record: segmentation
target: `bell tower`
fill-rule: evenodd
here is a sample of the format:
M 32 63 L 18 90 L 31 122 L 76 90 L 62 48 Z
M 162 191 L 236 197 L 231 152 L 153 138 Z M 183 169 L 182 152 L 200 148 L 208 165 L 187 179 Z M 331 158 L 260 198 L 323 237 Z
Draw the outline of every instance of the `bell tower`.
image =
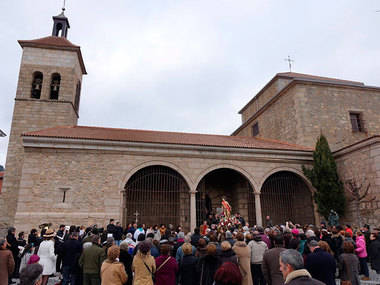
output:
M 0 195 L 0 227 L 13 225 L 14 221 L 23 164 L 24 152 L 21 135 L 25 132 L 65 125 L 76 125 L 79 117 L 80 94 L 82 78 L 86 71 L 80 47 L 70 42 L 67 38 L 68 31 L 70 27 L 68 18 L 64 14 L 64 7 L 61 13 L 53 18 L 52 36 L 31 40 L 22 40 L 18 41 L 23 50 L 21 61 L 10 134 L 2 193 Z
M 65 8 L 62 8 L 62 13 L 56 16 L 53 16 L 54 25 L 53 26 L 52 36 L 56 36 L 56 37 L 60 36 L 66 38 L 67 38 L 68 29 L 70 28 L 69 22 L 67 17 L 64 14 Z

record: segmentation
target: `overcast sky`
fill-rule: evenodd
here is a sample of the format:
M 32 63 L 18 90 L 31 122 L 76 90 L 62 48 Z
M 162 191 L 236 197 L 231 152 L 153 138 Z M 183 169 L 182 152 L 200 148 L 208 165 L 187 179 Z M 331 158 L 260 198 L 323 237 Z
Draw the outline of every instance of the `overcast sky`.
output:
M 71 27 L 67 38 L 81 47 L 88 74 L 83 81 L 79 125 L 224 134 L 229 134 L 239 126 L 241 120 L 237 112 L 277 73 L 289 70 L 284 58 L 289 55 L 295 59 L 294 71 L 304 73 L 360 81 L 370 85 L 380 86 L 380 11 L 380 1 L 359 1 L 355 0 L 329 1 L 293 1 L 188 0 L 115 0 L 109 1 L 67 0 L 66 11 Z M 16 41 L 39 38 L 50 35 L 52 28 L 51 16 L 59 14 L 63 0 L 0 0 L 1 15 L 0 20 L 1 63 L 0 76 L 1 95 L 0 106 L 0 129 L 9 135 L 19 68 L 22 50 Z M 0 164 L 5 165 L 8 137 L 0 139 Z

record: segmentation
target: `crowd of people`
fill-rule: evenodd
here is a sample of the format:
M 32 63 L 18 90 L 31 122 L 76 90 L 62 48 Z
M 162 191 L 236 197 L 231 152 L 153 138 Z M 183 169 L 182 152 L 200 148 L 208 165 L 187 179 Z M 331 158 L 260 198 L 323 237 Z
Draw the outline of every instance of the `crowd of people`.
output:
M 343 284 L 360 285 L 360 279 L 369 280 L 369 267 L 380 275 L 380 234 L 377 228 L 372 229 L 367 225 L 360 229 L 352 229 L 349 225 L 341 226 L 329 226 L 322 222 L 319 226 L 294 224 L 290 222 L 275 226 L 269 223 L 264 227 L 260 226 L 251 227 L 239 215 L 235 215 L 240 221 L 239 225 L 217 226 L 211 217 L 192 232 L 186 233 L 181 226 L 159 225 L 148 227 L 143 224 L 130 223 L 125 229 L 112 218 L 106 228 L 61 225 L 55 233 L 51 228 L 43 228 L 40 233 L 34 228 L 27 237 L 21 232 L 16 236 L 16 228 L 9 228 L 6 239 L 0 239 L 0 285 L 12 284 L 12 277 L 20 278 L 20 284 L 47 284 L 50 276 L 61 276 L 60 284 L 109 285 L 114 284 L 155 285 L 214 285 L 236 285 L 325 284 L 330 285 L 335 284 L 337 278 L 341 279 Z

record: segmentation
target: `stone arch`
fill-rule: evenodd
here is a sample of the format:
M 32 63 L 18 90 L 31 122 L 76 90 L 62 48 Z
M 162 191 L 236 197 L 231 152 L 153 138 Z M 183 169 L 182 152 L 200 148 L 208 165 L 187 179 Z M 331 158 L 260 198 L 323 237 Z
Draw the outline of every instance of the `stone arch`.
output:
M 218 164 L 211 166 L 201 172 L 198 176 L 194 184 L 194 189 L 191 190 L 195 191 L 198 185 L 203 178 L 209 173 L 215 170 L 225 168 L 237 171 L 239 173 L 245 177 L 248 180 L 252 187 L 254 191 L 257 191 L 259 185 L 249 172 L 248 172 L 242 168 L 231 164 Z
M 299 176 L 307 185 L 310 191 L 313 193 L 316 191 L 314 187 L 313 187 L 311 183 L 303 173 L 303 172 L 297 169 L 289 167 L 283 166 L 281 167 L 277 167 L 272 169 L 265 174 L 260 181 L 261 182 L 257 185 L 259 186 L 256 191 L 258 191 L 260 194 L 263 185 L 266 180 L 273 174 L 282 171 L 286 171 L 291 172 Z
M 136 166 L 127 173 L 121 181 L 119 185 L 119 188 L 121 192 L 123 192 L 125 186 L 131 177 L 140 170 L 146 167 L 151 166 L 165 166 L 170 168 L 178 172 L 184 179 L 188 185 L 190 190 L 190 192 L 193 187 L 193 182 L 189 176 L 178 166 L 175 164 L 171 162 L 158 160 L 152 160 L 141 163 L 137 166 Z
M 127 176 L 124 188 L 125 190 L 121 192 L 123 203 L 122 210 L 123 224 L 125 224 L 139 218 L 139 223 L 144 223 L 151 225 L 164 223 L 165 224 L 181 225 L 188 228 L 190 223 L 190 188 L 186 180 L 179 171 L 173 168 L 170 163 L 159 163 L 151 161 L 138 166 Z
M 254 192 L 257 186 L 257 183 L 249 172 L 238 166 L 231 164 L 216 164 L 204 169 L 198 176 L 194 185 L 193 193 L 195 194 L 196 212 L 196 224 L 199 225 L 202 221 L 208 217 L 210 213 L 215 214 L 220 213 L 220 203 L 223 196 L 230 204 L 234 213 L 239 212 L 247 222 L 254 224 L 256 220 L 256 216 Z
M 283 223 L 288 219 L 298 223 L 313 223 L 318 221 L 318 215 L 316 210 L 316 206 L 313 200 L 313 194 L 315 190 L 310 182 L 300 170 L 290 167 L 277 167 L 267 172 L 260 181 L 259 197 L 261 211 L 264 218 L 267 214 L 273 219 L 274 224 Z

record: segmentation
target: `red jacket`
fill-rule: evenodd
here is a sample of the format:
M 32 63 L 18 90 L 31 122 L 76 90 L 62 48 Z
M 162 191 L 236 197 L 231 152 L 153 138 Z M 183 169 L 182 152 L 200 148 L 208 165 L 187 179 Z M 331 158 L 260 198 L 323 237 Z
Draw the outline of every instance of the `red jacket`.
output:
M 176 258 L 170 257 L 168 255 L 162 256 L 164 255 L 161 255 L 155 259 L 156 263 L 156 271 L 155 275 L 156 279 L 155 285 L 175 285 L 176 283 L 176 274 L 178 270 L 178 265 L 175 259 Z M 165 260 L 169 257 L 169 260 L 159 269 L 160 265 L 165 262 Z

